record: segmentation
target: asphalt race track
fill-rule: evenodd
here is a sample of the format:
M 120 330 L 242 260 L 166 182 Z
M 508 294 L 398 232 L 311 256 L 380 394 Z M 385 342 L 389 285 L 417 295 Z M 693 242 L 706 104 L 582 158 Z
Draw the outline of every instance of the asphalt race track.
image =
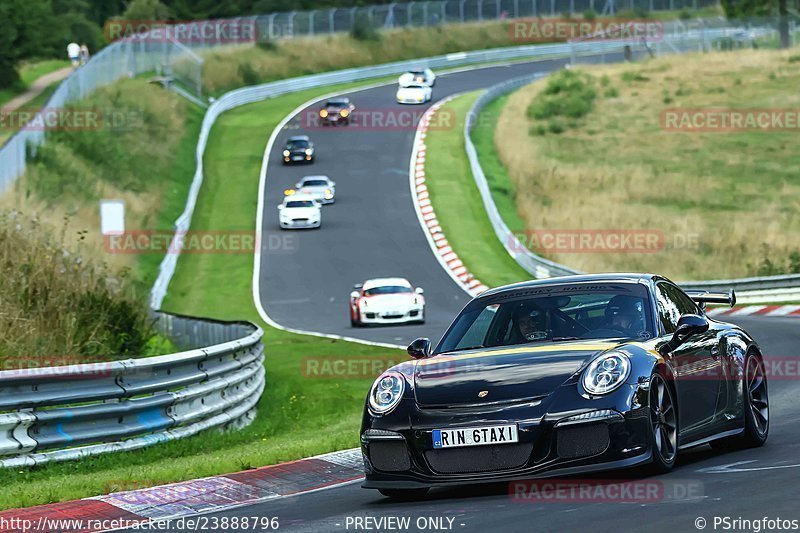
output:
M 263 249 L 261 259 L 260 293 L 262 305 L 272 320 L 285 327 L 403 345 L 420 336 L 438 340 L 457 313 L 470 298 L 447 274 L 432 253 L 413 206 L 409 182 L 409 165 L 417 119 L 429 105 L 402 106 L 394 102 L 396 84 L 346 94 L 361 112 L 386 123 L 401 113 L 413 113 L 417 118 L 411 126 L 397 128 L 356 126 L 322 127 L 309 121 L 307 113 L 316 117 L 319 104 L 297 115 L 277 138 L 269 157 L 262 228 L 264 243 L 290 232 L 288 246 Z M 426 324 L 384 327 L 352 328 L 349 321 L 348 298 L 354 284 L 373 277 L 403 276 L 426 291 Z M 336 182 L 336 203 L 323 208 L 321 229 L 316 230 L 279 230 L 277 206 L 283 199 L 283 191 L 305 175 L 325 174 Z M 547 71 L 563 67 L 567 60 L 551 60 L 471 70 L 439 76 L 433 91 L 433 102 L 451 94 L 475 90 L 538 71 Z M 307 133 L 316 144 L 316 161 L 310 165 L 282 165 L 282 151 L 287 137 Z
M 800 384 L 795 372 L 783 379 L 770 380 L 771 422 L 769 441 L 763 448 L 721 453 L 712 451 L 706 446 L 683 452 L 674 471 L 653 479 L 665 486 L 690 487 L 693 492 L 688 501 L 656 501 L 645 503 L 533 503 L 529 501 L 511 501 L 506 483 L 454 489 L 436 489 L 422 502 L 398 503 L 382 497 L 377 491 L 362 489 L 358 483 L 226 511 L 218 515 L 279 517 L 280 530 L 298 532 L 328 532 L 365 530 L 355 527 L 355 517 L 410 517 L 412 526 L 407 531 L 420 531 L 415 522 L 419 516 L 442 520 L 453 519 L 451 530 L 481 532 L 501 530 L 510 532 L 535 531 L 697 531 L 694 521 L 701 517 L 707 521 L 706 530 L 713 531 L 714 516 L 758 520 L 765 518 L 800 519 L 797 502 L 797 480 L 800 473 L 800 428 L 797 415 L 797 406 L 800 399 Z M 795 319 L 742 318 L 734 321 L 749 331 L 759 342 L 767 360 L 777 360 L 793 354 L 800 340 L 800 330 Z M 583 480 L 645 480 L 647 475 L 640 470 L 596 474 Z

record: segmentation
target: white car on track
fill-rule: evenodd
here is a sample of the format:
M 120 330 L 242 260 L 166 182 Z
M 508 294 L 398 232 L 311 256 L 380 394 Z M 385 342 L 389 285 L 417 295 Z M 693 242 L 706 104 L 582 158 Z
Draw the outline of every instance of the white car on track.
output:
M 279 224 L 282 229 L 292 229 L 319 228 L 321 224 L 321 205 L 313 196 L 300 194 L 296 194 L 285 197 L 283 203 L 278 206 L 279 216 Z
M 409 281 L 403 278 L 379 278 L 369 280 L 355 286 L 350 295 L 350 312 L 351 326 L 356 327 L 367 325 L 386 325 L 408 323 L 425 323 L 425 301 L 422 288 L 414 288 Z
M 296 184 L 294 189 L 286 189 L 283 193 L 287 196 L 296 195 L 298 194 L 311 196 L 322 204 L 331 204 L 335 202 L 335 183 L 327 176 L 321 175 L 305 176 Z
M 428 86 L 416 84 L 412 84 L 405 87 L 399 87 L 396 94 L 396 99 L 399 104 L 421 104 L 429 102 L 432 98 L 432 89 Z
M 401 87 L 406 87 L 412 85 L 422 85 L 430 87 L 434 87 L 436 80 L 436 76 L 430 68 L 415 68 L 401 75 L 398 79 L 398 85 Z

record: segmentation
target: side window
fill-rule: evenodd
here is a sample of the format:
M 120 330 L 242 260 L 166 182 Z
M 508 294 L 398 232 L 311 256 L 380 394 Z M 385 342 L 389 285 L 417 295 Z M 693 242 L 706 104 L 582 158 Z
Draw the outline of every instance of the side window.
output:
M 679 318 L 684 314 L 697 314 L 699 311 L 695 303 L 686 295 L 676 287 L 666 283 L 659 283 L 656 288 L 657 303 L 659 319 L 666 333 L 670 334 L 675 331 Z
M 671 298 L 676 304 L 681 314 L 698 314 L 699 310 L 694 301 L 679 289 L 672 285 L 666 285 L 666 288 Z
M 668 292 L 668 286 L 664 283 L 660 283 L 656 285 L 656 299 L 658 315 L 659 320 L 663 329 L 666 334 L 672 334 L 675 330 L 681 314 L 675 301 L 673 301 Z

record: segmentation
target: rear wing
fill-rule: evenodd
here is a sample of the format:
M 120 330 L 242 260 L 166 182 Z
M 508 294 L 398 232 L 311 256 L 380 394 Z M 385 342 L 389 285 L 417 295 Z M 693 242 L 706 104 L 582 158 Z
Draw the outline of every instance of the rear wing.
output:
M 686 290 L 685 293 L 703 309 L 705 309 L 708 303 L 717 304 L 724 304 L 733 307 L 736 303 L 736 296 L 735 292 L 732 288 L 727 292 L 711 292 L 707 290 L 697 289 L 692 290 Z

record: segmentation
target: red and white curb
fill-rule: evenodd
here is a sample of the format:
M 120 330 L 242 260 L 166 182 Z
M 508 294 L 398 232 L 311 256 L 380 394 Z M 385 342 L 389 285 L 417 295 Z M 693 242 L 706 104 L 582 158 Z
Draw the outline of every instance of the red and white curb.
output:
M 441 107 L 459 95 L 455 94 L 447 97 L 431 105 L 421 118 L 417 128 L 410 163 L 410 175 L 412 194 L 420 223 L 425 232 L 434 254 L 448 273 L 465 291 L 473 297 L 485 291 L 489 288 L 482 283 L 472 274 L 468 270 L 449 243 L 440 225 L 430 198 L 426 181 L 425 165 L 427 148 L 425 141 L 432 118 Z
M 360 450 L 356 448 L 261 468 L 161 486 L 115 493 L 91 498 L 0 512 L 0 522 L 3 532 L 28 533 L 40 532 L 81 533 L 130 528 L 139 523 L 155 521 L 177 520 L 181 518 L 225 510 L 290 496 L 303 494 L 360 481 L 363 477 L 363 461 Z
M 741 306 L 730 308 L 713 308 L 708 310 L 706 314 L 713 317 L 722 316 L 755 316 L 778 317 L 795 317 L 800 318 L 800 305 L 749 305 L 747 306 Z

